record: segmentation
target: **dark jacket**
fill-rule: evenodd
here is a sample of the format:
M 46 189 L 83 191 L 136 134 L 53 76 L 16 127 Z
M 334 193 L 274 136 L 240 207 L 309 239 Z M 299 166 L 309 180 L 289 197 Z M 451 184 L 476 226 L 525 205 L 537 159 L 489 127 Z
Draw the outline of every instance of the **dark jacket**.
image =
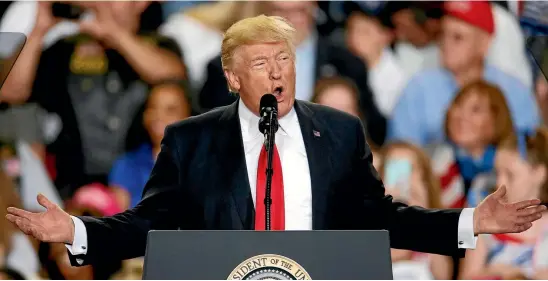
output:
M 253 230 L 255 212 L 247 172 L 238 114 L 238 106 L 236 102 L 231 105 L 219 108 L 170 126 L 166 131 L 161 150 L 143 194 L 143 200 L 134 208 L 112 217 L 101 218 L 81 217 L 87 230 L 88 252 L 83 258 L 83 264 L 95 263 L 99 261 L 127 259 L 142 256 L 145 252 L 147 234 L 151 229 L 212 230 Z M 428 210 L 393 202 L 391 196 L 385 196 L 384 186 L 372 165 L 372 154 L 365 140 L 362 124 L 358 118 L 324 106 L 296 100 L 295 109 L 298 117 L 309 162 L 312 193 L 312 226 L 314 230 L 364 230 L 387 229 L 390 233 L 391 247 L 447 255 L 463 256 L 464 251 L 457 248 L 458 221 L 461 210 Z M 71 256 L 72 265 L 77 265 L 75 257 Z

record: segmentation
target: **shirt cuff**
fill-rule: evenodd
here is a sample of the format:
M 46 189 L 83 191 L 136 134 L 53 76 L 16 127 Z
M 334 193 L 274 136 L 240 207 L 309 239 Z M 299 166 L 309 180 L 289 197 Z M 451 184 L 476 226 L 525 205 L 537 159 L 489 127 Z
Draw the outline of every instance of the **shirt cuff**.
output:
M 464 208 L 461 212 L 459 217 L 458 228 L 458 248 L 465 249 L 475 249 L 478 237 L 474 235 L 474 219 L 473 221 L 474 208 Z
M 70 253 L 73 255 L 86 255 L 88 247 L 87 242 L 87 232 L 84 224 L 78 217 L 71 216 L 75 227 L 74 240 L 72 245 L 65 245 Z M 84 263 L 82 259 L 77 258 L 76 261 L 80 264 Z

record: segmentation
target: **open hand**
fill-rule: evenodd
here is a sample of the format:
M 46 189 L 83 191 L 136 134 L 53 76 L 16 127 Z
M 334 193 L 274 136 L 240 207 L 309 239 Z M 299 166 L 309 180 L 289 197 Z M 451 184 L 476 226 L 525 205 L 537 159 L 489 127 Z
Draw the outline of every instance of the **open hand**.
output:
M 64 211 L 58 206 L 47 199 L 44 195 L 41 194 L 36 197 L 40 205 L 46 208 L 46 212 L 35 213 L 12 207 L 7 208 L 6 220 L 7 219 L 14 224 L 23 232 L 28 235 L 30 235 L 40 241 L 47 242 L 57 242 L 69 244 L 72 244 L 74 237 L 74 225 L 69 214 Z
M 474 210 L 474 235 L 483 234 L 512 233 L 523 232 L 532 227 L 532 223 L 542 217 L 542 212 L 546 211 L 546 206 L 540 205 L 541 201 L 538 199 L 528 200 L 515 203 L 507 203 L 505 197 L 507 188 L 503 185 L 490 195 L 485 198 Z

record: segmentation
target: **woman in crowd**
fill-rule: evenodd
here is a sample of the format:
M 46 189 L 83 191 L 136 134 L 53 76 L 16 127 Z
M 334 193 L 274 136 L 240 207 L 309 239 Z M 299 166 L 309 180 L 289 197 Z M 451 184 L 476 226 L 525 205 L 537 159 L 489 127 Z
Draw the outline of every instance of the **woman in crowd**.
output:
M 395 200 L 411 205 L 427 208 L 440 208 L 440 189 L 438 180 L 432 172 L 430 161 L 427 155 L 419 148 L 411 144 L 403 142 L 392 142 L 381 149 L 381 155 L 384 160 L 379 171 L 387 188 L 386 192 L 392 195 Z M 452 271 L 451 258 L 442 256 L 396 249 L 392 249 L 392 258 L 394 279 L 402 280 L 403 279 L 450 279 Z
M 148 138 L 135 149 L 121 156 L 115 163 L 109 176 L 109 184 L 116 193 L 121 205 L 124 209 L 133 207 L 140 201 L 143 189 L 148 179 L 156 158 L 160 150 L 161 141 L 164 135 L 164 131 L 167 126 L 175 122 L 185 119 L 191 115 L 191 109 L 187 94 L 183 86 L 176 81 L 169 81 L 156 85 L 152 90 L 146 103 L 142 119 L 142 123 L 147 134 Z
M 440 178 L 442 193 L 442 206 L 453 208 L 462 207 L 466 205 L 474 206 L 490 192 L 494 178 L 492 173 L 496 149 L 501 140 L 511 138 L 515 135 L 510 112 L 504 96 L 498 87 L 483 81 L 476 81 L 465 86 L 457 93 L 446 114 L 445 127 L 447 142 L 429 147 L 434 171 Z
M 542 219 L 534 223 L 530 229 L 521 233 L 500 234 L 480 236 L 478 240 L 476 250 L 467 252 L 461 277 L 465 279 L 485 278 L 492 279 L 530 279 L 535 277 L 534 255 L 535 247 L 548 223 L 548 216 L 544 215 Z M 520 135 L 516 138 L 511 138 L 501 143 L 497 150 L 495 167 L 497 178 L 497 186 L 506 186 L 506 196 L 509 202 L 538 198 L 546 203 L 548 198 L 548 129 L 541 128 L 532 134 Z
M 320 104 L 334 108 L 362 119 L 364 125 L 365 124 L 364 115 L 360 110 L 359 101 L 359 92 L 357 87 L 354 82 L 343 77 L 330 77 L 319 80 L 316 84 L 313 97 L 312 98 L 312 102 Z M 369 141 L 368 142 L 373 153 L 374 166 L 378 169 L 382 160 L 378 153 L 379 149 L 373 142 Z

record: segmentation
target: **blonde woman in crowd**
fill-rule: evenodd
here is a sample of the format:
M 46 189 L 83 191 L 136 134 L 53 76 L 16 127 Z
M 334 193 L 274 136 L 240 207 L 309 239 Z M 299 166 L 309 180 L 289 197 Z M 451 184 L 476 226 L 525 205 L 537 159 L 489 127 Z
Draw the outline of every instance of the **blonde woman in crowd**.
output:
M 338 76 L 334 77 L 322 78 L 316 84 L 312 100 L 312 102 L 320 104 L 334 108 L 355 116 L 363 120 L 365 125 L 364 114 L 361 112 L 359 104 L 359 91 L 353 80 Z M 379 169 L 381 160 L 382 160 L 379 154 L 378 155 L 379 148 L 373 141 L 367 140 L 373 154 L 373 163 L 375 168 Z
M 510 112 L 504 96 L 498 87 L 481 80 L 465 85 L 457 94 L 450 105 L 446 114 L 445 127 L 445 133 L 448 138 L 446 142 L 429 147 L 434 171 L 439 176 L 442 192 L 442 203 L 443 207 L 458 208 L 466 205 L 474 206 L 478 203 L 488 194 L 494 180 L 493 170 L 496 148 L 503 139 L 513 138 L 515 134 Z
M 484 278 L 493 279 L 530 279 L 535 277 L 536 270 L 534 259 L 534 254 L 537 244 L 548 224 L 548 216 L 544 216 L 525 232 L 520 233 L 485 235 L 479 237 L 476 249 L 467 253 L 464 262 L 461 278 L 466 279 Z M 516 138 L 511 138 L 501 143 L 497 150 L 495 167 L 497 176 L 497 186 L 506 186 L 506 197 L 509 202 L 517 202 L 524 199 L 538 198 L 543 202 L 548 202 L 548 129 L 540 128 L 535 133 L 520 135 Z M 543 253 L 538 254 L 546 257 Z
M 430 160 L 425 152 L 418 147 L 409 143 L 403 142 L 393 142 L 384 146 L 381 150 L 381 156 L 383 162 L 379 170 L 379 172 L 386 186 L 386 192 L 392 195 L 395 200 L 414 206 L 419 206 L 425 208 L 441 208 L 439 182 L 432 170 Z M 396 249 L 391 249 L 394 279 L 401 280 L 450 279 L 452 272 L 452 260 L 448 257 L 442 256 Z

